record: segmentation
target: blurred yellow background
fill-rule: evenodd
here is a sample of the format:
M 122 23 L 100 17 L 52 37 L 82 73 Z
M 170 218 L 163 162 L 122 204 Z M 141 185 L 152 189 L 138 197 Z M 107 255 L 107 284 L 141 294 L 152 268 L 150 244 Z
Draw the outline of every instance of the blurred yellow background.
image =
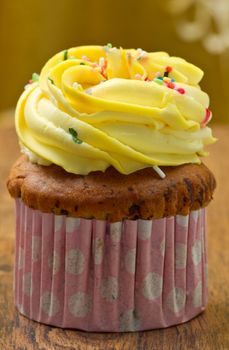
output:
M 7 109 L 15 106 L 16 102 L 26 83 L 30 79 L 32 72 L 39 72 L 46 61 L 54 54 L 59 51 L 73 46 L 89 44 L 105 44 L 110 42 L 115 46 L 142 48 L 148 51 L 166 51 L 171 55 L 181 56 L 203 69 L 205 73 L 201 86 L 210 96 L 213 115 L 216 122 L 229 120 L 229 105 L 227 76 L 229 69 L 229 64 L 224 55 L 224 60 L 222 65 L 222 55 L 215 55 L 207 52 L 200 41 L 192 42 L 186 42 L 181 40 L 175 29 L 177 17 L 166 11 L 167 0 L 147 0 L 135 1 L 131 0 L 115 1 L 107 0 L 95 1 L 89 0 L 85 1 L 73 0 L 0 0 L 0 45 L 1 49 L 0 62 L 1 89 L 0 110 Z M 194 12 L 191 7 L 188 12 L 190 19 Z

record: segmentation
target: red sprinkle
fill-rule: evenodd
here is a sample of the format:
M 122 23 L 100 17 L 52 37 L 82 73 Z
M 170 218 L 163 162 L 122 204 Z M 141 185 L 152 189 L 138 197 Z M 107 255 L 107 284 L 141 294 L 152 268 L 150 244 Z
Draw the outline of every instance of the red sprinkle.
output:
M 166 70 L 168 73 L 172 72 L 173 68 L 174 67 L 168 66 L 167 65 Z
M 203 128 L 207 125 L 211 118 L 212 113 L 211 112 L 208 108 L 207 107 L 205 111 L 206 111 L 204 120 L 202 121 L 201 126 Z
M 31 84 L 34 82 L 31 78 L 28 83 Z
M 147 77 L 143 80 L 145 81 L 149 81 L 151 80 Z
M 175 88 L 175 84 L 173 82 L 169 82 L 168 84 L 167 82 L 167 87 L 173 89 Z
M 185 94 L 185 89 L 181 88 L 178 88 L 177 91 L 181 94 Z
M 107 60 L 105 60 L 104 64 L 101 68 L 101 73 L 106 80 L 107 78 L 107 71 L 106 73 L 107 67 Z
M 209 119 L 211 115 L 211 111 L 207 108 L 206 107 L 206 112 L 205 119 L 206 121 L 209 120 Z

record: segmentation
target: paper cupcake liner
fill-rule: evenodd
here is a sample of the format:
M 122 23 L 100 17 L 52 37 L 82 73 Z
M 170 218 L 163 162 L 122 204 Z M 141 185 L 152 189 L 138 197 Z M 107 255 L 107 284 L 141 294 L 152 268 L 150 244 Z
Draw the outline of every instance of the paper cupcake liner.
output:
M 47 324 L 65 328 L 74 328 L 88 331 L 117 332 L 145 330 L 166 327 L 185 322 L 202 312 L 207 302 L 207 259 L 205 229 L 205 209 L 193 211 L 187 216 L 177 216 L 154 220 L 127 220 L 113 223 L 103 220 L 72 218 L 61 215 L 49 214 L 30 209 L 17 198 L 16 203 L 16 253 L 15 276 L 15 303 L 20 312 L 31 319 Z

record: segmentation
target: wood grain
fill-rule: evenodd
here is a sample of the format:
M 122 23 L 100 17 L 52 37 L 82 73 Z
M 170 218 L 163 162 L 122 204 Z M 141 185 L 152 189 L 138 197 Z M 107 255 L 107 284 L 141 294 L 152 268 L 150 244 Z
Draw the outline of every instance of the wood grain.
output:
M 228 233 L 229 217 L 228 199 L 229 195 L 229 183 L 228 179 L 229 167 L 228 155 L 229 151 L 229 126 L 214 126 L 214 132 L 219 140 L 216 145 L 211 147 L 211 156 L 206 160 L 206 164 L 211 168 L 216 176 L 218 185 L 213 203 L 209 206 L 208 215 L 209 274 L 209 284 L 210 292 L 208 309 L 200 316 L 185 324 L 162 330 L 122 334 L 108 333 L 91 333 L 69 330 L 64 330 L 39 324 L 29 320 L 18 314 L 13 305 L 13 265 L 14 243 L 14 208 L 12 199 L 8 195 L 5 185 L 10 166 L 19 154 L 16 135 L 14 131 L 12 113 L 0 119 L 0 193 L 1 197 L 0 206 L 0 350 L 57 350 L 62 349 L 75 350 L 125 350 L 129 349 L 146 350 L 199 350 L 206 350 L 210 349 L 225 350 L 229 349 L 229 278 L 228 274 L 229 258 L 229 237 Z

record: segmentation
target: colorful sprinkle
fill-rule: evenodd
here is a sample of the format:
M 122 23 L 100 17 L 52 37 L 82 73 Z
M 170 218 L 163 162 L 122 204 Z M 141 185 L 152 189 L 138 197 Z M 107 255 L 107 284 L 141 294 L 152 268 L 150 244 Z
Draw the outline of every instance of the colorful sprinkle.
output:
M 113 47 L 111 43 L 107 43 L 107 45 L 105 45 L 109 48 L 112 48 Z
M 67 60 L 68 58 L 68 50 L 65 50 L 64 53 L 64 60 Z
M 163 80 L 158 78 L 155 78 L 154 81 L 159 84 L 162 85 L 164 84 Z
M 174 83 L 170 81 L 167 85 L 168 88 L 174 89 L 175 88 L 175 84 Z
M 146 54 L 146 51 L 141 50 L 143 49 L 138 49 L 139 53 L 139 57 L 138 55 L 137 60 L 141 60 L 142 58 L 146 56 L 147 52 Z
M 170 66 L 168 66 L 165 68 L 164 77 L 168 77 L 170 72 L 171 72 L 173 68 Z
M 30 83 L 27 83 L 24 87 L 25 91 L 26 90 L 30 87 Z
M 106 70 L 107 66 L 107 61 L 105 58 L 103 66 L 101 68 L 101 73 L 104 78 L 107 79 L 107 74 Z
M 40 81 L 39 80 L 39 74 L 35 73 L 32 74 L 32 80 L 31 78 L 32 82 Z
M 178 88 L 177 91 L 181 94 L 185 94 L 185 89 L 181 88 Z
M 171 73 L 173 69 L 171 66 L 167 66 L 166 68 L 166 72 Z
M 74 142 L 78 144 L 81 144 L 83 141 L 78 138 L 78 134 L 76 130 L 73 128 L 69 128 L 69 132 L 71 135 Z
M 163 81 L 166 83 L 168 83 L 172 80 L 171 79 L 167 77 L 163 77 Z
M 102 67 L 104 66 L 105 62 L 105 58 L 104 57 L 100 57 L 99 60 L 99 66 Z
M 211 119 L 212 115 L 212 111 L 211 113 L 210 109 L 206 108 L 205 112 L 206 111 L 204 120 L 203 121 L 201 124 L 201 126 L 202 128 L 206 126 Z
M 162 179 L 166 177 L 166 174 L 159 168 L 161 167 L 155 166 L 153 166 L 153 168 Z
M 211 111 L 207 108 L 206 109 L 206 114 L 205 118 L 208 120 L 209 119 L 211 115 Z
M 51 83 L 51 84 L 55 85 L 54 80 L 53 82 L 53 78 L 52 80 L 49 76 L 48 79 Z

